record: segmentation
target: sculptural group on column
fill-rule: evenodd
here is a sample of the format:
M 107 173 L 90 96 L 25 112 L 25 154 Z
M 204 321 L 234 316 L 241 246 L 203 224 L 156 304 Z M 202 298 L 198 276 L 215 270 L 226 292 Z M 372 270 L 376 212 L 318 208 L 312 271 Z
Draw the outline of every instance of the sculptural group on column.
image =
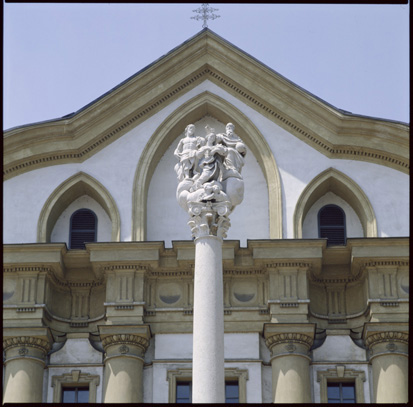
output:
M 195 125 L 189 124 L 185 129 L 185 137 L 180 140 L 174 154 L 179 160 L 175 167 L 179 182 L 177 189 L 177 200 L 181 207 L 188 212 L 192 218 L 189 223 L 195 237 L 208 234 L 224 237 L 229 225 L 229 220 L 227 216 L 231 213 L 235 206 L 242 202 L 244 193 L 244 184 L 241 173 L 246 153 L 246 147 L 242 140 L 234 133 L 235 126 L 229 122 L 226 126 L 226 132 L 217 134 L 214 129 L 207 125 L 205 129 L 207 134 L 203 137 L 195 135 Z

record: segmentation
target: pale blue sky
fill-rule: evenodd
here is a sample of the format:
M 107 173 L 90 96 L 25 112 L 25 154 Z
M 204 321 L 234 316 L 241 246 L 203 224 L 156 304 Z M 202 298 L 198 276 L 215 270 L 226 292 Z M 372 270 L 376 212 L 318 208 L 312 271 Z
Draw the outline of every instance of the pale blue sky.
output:
M 123 4 L 111 3 L 89 4 L 22 4 L 4 3 L 4 116 L 3 125 L 5 129 L 30 123 L 59 118 L 78 110 L 202 30 L 202 22 L 190 18 L 202 3 L 184 4 Z M 303 88 L 336 107 L 358 114 L 405 122 L 409 122 L 409 5 L 298 5 L 256 4 L 211 4 L 221 17 L 209 23 L 209 29 Z

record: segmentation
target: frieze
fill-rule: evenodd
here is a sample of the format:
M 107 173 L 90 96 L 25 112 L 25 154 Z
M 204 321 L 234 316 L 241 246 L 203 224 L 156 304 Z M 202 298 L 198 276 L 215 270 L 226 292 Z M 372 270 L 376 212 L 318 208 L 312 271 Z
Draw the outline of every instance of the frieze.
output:
M 267 273 L 268 272 L 264 269 L 238 269 L 225 269 L 224 267 L 223 274 L 224 276 L 229 275 L 266 275 Z
M 145 265 L 127 264 L 129 265 L 120 264 L 122 265 L 112 265 L 103 267 L 104 272 L 105 271 L 147 271 L 151 268 L 149 266 Z
M 273 262 L 271 263 L 267 263 L 266 262 L 265 267 L 269 269 L 288 267 L 295 268 L 305 268 L 311 270 L 313 264 L 309 263 L 297 262 Z

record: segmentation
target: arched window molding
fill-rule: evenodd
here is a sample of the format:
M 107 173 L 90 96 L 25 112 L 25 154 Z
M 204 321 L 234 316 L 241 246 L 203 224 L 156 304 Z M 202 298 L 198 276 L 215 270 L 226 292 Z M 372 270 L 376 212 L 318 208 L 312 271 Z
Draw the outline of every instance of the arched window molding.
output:
M 114 200 L 106 188 L 98 181 L 86 173 L 80 172 L 65 181 L 57 187 L 49 197 L 43 207 L 38 222 L 38 232 L 37 241 L 41 243 L 50 242 L 51 234 L 56 221 L 69 204 L 81 196 L 88 195 L 98 202 L 102 207 L 110 218 L 112 224 L 111 241 L 120 241 L 120 218 L 118 209 Z
M 365 237 L 377 237 L 377 223 L 373 208 L 368 198 L 359 186 L 349 177 L 334 168 L 329 168 L 317 176 L 309 183 L 300 196 L 297 203 L 294 214 L 294 238 L 302 238 L 302 230 L 303 222 L 308 212 L 314 203 L 328 192 L 332 192 L 347 202 L 353 209 L 359 218 L 362 225 Z
M 205 92 L 198 95 L 181 106 L 176 110 L 162 123 L 151 137 L 141 155 L 135 174 L 133 192 L 132 239 L 138 241 L 145 241 L 147 229 L 146 221 L 147 217 L 147 196 L 151 179 L 159 161 L 173 141 L 180 135 L 187 124 L 196 122 L 208 114 L 223 123 L 231 122 L 235 124 L 237 133 L 255 156 L 267 181 L 269 200 L 270 239 L 282 239 L 282 207 L 281 186 L 278 168 L 271 150 L 265 139 L 258 130 L 245 115 L 225 100 L 209 92 Z

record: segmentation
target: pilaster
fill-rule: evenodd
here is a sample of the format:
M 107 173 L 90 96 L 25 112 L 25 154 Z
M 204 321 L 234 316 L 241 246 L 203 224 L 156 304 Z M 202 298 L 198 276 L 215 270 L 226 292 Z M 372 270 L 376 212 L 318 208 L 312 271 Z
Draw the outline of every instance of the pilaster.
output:
M 43 374 L 46 356 L 51 347 L 53 340 L 50 331 L 46 328 L 5 328 L 3 332 L 3 348 L 6 356 L 5 361 L 4 386 L 3 393 L 3 402 L 23 403 L 32 402 L 42 402 L 43 380 Z
M 366 323 L 363 332 L 363 338 L 369 350 L 369 360 L 372 366 L 373 382 L 373 403 L 406 403 L 408 399 L 408 323 Z
M 281 324 L 264 324 L 264 336 L 267 346 L 271 352 L 272 378 L 272 398 L 274 403 L 311 403 L 311 395 L 310 372 L 309 365 L 311 360 L 309 355 L 309 351 L 313 343 L 315 334 L 315 324 Z
M 143 402 L 143 373 L 144 355 L 146 350 L 149 345 L 149 340 L 151 336 L 149 325 L 123 326 L 112 326 L 99 326 L 100 335 L 105 352 L 105 356 L 104 363 L 105 367 L 104 378 L 104 392 L 103 399 L 105 403 L 138 403 Z

